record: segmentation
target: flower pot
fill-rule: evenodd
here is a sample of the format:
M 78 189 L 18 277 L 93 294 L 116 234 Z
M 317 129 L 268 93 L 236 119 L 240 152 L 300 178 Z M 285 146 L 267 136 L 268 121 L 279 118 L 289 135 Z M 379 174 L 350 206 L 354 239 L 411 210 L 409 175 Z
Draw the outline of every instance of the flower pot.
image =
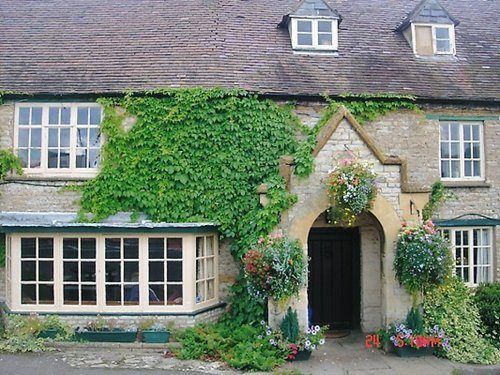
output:
M 133 331 L 88 331 L 86 332 L 76 332 L 74 337 L 76 341 L 104 342 L 132 342 L 136 341 L 137 332 Z
M 147 330 L 143 330 L 142 333 L 142 341 L 146 343 L 166 343 L 169 341 L 170 333 L 169 331 L 159 331 Z
M 310 359 L 312 352 L 313 351 L 307 350 L 299 350 L 295 356 L 294 360 L 297 361 L 305 361 Z
M 394 349 L 396 353 L 399 357 L 416 357 L 429 356 L 433 354 L 436 348 L 432 347 L 425 347 L 419 348 L 408 346 L 404 346 L 402 347 L 395 347 Z

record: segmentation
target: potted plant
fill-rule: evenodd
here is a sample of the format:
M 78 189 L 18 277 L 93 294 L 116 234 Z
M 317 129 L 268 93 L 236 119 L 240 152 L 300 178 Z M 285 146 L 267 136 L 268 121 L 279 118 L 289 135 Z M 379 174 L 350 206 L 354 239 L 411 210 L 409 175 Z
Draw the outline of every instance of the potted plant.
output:
M 446 336 L 443 329 L 438 326 L 435 326 L 425 330 L 418 331 L 413 329 L 405 322 L 390 324 L 386 330 L 390 345 L 392 345 L 396 354 L 401 357 L 419 357 L 433 354 L 437 348 L 441 348 L 446 351 L 449 350 L 450 346 L 449 340 Z
M 304 251 L 298 241 L 279 235 L 274 235 L 263 238 L 260 238 L 255 246 L 244 255 L 243 259 L 244 273 L 250 294 L 259 299 L 264 299 L 269 298 L 276 302 L 283 302 L 287 300 L 291 297 L 298 294 L 301 288 L 306 285 L 307 273 L 307 260 L 304 254 Z
M 149 319 L 144 319 L 139 323 L 140 333 L 143 342 L 148 343 L 167 343 L 170 337 L 170 333 L 167 329 L 165 325 L 154 318 L 147 318 Z
M 56 315 L 49 315 L 42 320 L 40 326 L 40 330 L 37 337 L 44 338 L 49 338 L 54 339 L 65 340 L 70 339 L 73 334 L 73 332 L 69 324 L 64 322 Z
M 317 349 L 326 342 L 324 334 L 328 327 L 326 326 L 321 327 L 317 325 L 309 327 L 303 332 L 300 331 L 296 311 L 288 307 L 287 312 L 282 320 L 278 329 L 272 329 L 264 321 L 260 322 L 265 329 L 265 335 L 261 335 L 262 340 L 268 340 L 269 344 L 279 349 L 283 349 L 287 354 L 286 359 L 290 361 L 300 361 L 309 359 L 313 351 Z
M 74 338 L 78 341 L 105 342 L 132 342 L 136 341 L 137 333 L 137 327 L 133 325 L 122 327 L 116 326 L 115 321 L 113 320 L 106 320 L 99 315 L 95 320 L 90 320 L 85 326 L 76 328 Z
M 339 223 L 344 225 L 351 226 L 359 214 L 369 209 L 377 193 L 375 181 L 377 176 L 373 170 L 371 165 L 365 162 L 361 162 L 356 157 L 343 159 L 335 168 L 329 171 L 329 175 L 327 181 L 327 191 L 330 201 L 330 208 L 328 211 L 329 220 L 335 224 Z

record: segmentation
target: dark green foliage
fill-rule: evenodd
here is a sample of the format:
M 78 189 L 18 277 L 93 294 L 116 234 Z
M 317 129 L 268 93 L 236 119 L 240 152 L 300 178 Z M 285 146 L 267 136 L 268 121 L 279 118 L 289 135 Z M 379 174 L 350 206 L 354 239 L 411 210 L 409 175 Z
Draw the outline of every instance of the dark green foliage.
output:
M 485 283 L 481 284 L 475 289 L 474 300 L 478 307 L 481 320 L 485 326 L 486 332 L 491 338 L 496 346 L 500 349 L 500 282 L 495 282 L 493 283 Z
M 422 211 L 422 217 L 424 221 L 431 219 L 434 214 L 441 204 L 445 202 L 448 199 L 452 198 L 453 194 L 447 192 L 442 182 L 438 181 L 432 185 L 429 200 L 424 207 Z
M 280 328 L 282 332 L 285 339 L 291 343 L 296 343 L 298 338 L 299 332 L 299 325 L 298 321 L 297 312 L 289 307 L 288 308 L 287 312 L 280 324 Z
M 408 312 L 406 318 L 406 325 L 410 328 L 411 328 L 414 333 L 419 333 L 419 334 L 424 332 L 423 325 L 423 319 L 421 311 L 419 307 L 412 307 Z
M 9 151 L 0 149 L 0 181 L 3 181 L 9 172 L 14 172 L 19 175 L 23 175 L 22 165 L 20 159 Z
M 237 327 L 246 324 L 253 325 L 267 319 L 267 302 L 256 298 L 248 292 L 247 283 L 242 272 L 240 273 L 236 282 L 231 287 L 232 302 L 228 310 L 221 318 L 220 322 L 229 325 L 233 325 Z
M 190 359 L 221 360 L 226 362 L 232 367 L 243 370 L 262 371 L 270 371 L 275 367 L 283 363 L 288 353 L 280 349 L 270 345 L 267 339 L 263 338 L 259 338 L 260 328 L 247 325 L 243 325 L 238 327 L 219 324 L 215 325 L 200 324 L 192 328 L 189 328 L 179 334 L 178 338 L 182 345 L 180 349 L 173 350 L 179 359 Z
M 451 360 L 466 363 L 489 364 L 500 363 L 500 351 L 496 348 L 485 338 L 478 308 L 474 303 L 471 290 L 458 277 L 453 277 L 443 285 L 425 291 L 424 308 L 424 321 L 427 328 L 437 325 L 443 329 L 450 342 L 450 349 L 446 351 L 441 350 L 438 354 Z
M 219 224 L 222 237 L 235 238 L 233 249 L 235 257 L 240 258 L 251 244 L 278 224 L 280 215 L 295 199 L 286 192 L 284 181 L 278 174 L 279 157 L 283 155 L 293 155 L 297 147 L 290 107 L 280 107 L 268 100 L 261 100 L 244 92 L 224 90 L 183 89 L 162 92 L 144 96 L 127 95 L 122 99 L 100 101 L 106 109 L 102 129 L 107 141 L 103 151 L 104 160 L 100 174 L 84 185 L 81 203 L 83 211 L 93 213 L 93 219 L 98 221 L 119 211 L 145 212 L 152 221 L 179 222 L 213 221 Z M 115 110 L 115 106 L 123 107 L 130 114 L 136 117 L 136 124 L 127 132 L 120 126 L 124 115 Z M 262 183 L 268 183 L 270 204 L 261 208 L 256 188 Z

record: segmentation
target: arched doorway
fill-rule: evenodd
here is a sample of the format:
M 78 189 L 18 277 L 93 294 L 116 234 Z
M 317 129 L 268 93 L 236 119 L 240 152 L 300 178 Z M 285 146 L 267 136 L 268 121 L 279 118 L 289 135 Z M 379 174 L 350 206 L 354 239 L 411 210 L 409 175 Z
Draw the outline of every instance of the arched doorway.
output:
M 359 228 L 313 227 L 310 231 L 308 239 L 309 273 L 308 293 L 309 309 L 309 319 L 312 324 L 327 325 L 333 330 L 354 329 L 359 329 L 360 323 L 361 275 L 360 248 L 360 233 Z

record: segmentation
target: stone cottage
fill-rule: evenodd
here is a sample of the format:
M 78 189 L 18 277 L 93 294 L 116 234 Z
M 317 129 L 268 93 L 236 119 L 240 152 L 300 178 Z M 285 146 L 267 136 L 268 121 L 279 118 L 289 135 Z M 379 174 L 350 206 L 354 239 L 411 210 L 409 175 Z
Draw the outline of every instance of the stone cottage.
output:
M 362 124 L 347 110 L 341 107 L 328 121 L 317 136 L 313 171 L 306 179 L 294 175 L 294 161 L 283 158 L 281 169 L 298 201 L 282 215 L 280 229 L 301 242 L 311 262 L 308 285 L 294 303 L 304 323 L 311 309 L 313 323 L 371 331 L 405 314 L 409 298 L 395 280 L 392 267 L 398 230 L 403 220 L 418 221 L 433 183 L 441 180 L 456 196 L 441 206 L 434 219 L 451 240 L 457 274 L 470 286 L 499 279 L 500 143 L 500 50 L 497 40 L 500 7 L 496 1 L 440 0 L 359 0 L 205 1 L 123 0 L 53 1 L 3 0 L 0 15 L 0 89 L 0 147 L 12 151 L 22 159 L 24 176 L 9 176 L 0 187 L 0 229 L 6 236 L 6 267 L 1 272 L 3 310 L 21 313 L 58 313 L 72 319 L 99 314 L 132 317 L 145 314 L 159 315 L 183 325 L 215 320 L 226 307 L 228 286 L 239 272 L 230 255 L 226 241 L 219 242 L 215 223 L 154 223 L 143 217 L 132 223 L 128 214 L 118 214 L 100 223 L 77 222 L 79 193 L 60 189 L 70 183 L 84 181 L 97 175 L 100 161 L 102 108 L 96 101 L 97 97 L 119 95 L 126 91 L 142 92 L 159 88 L 200 87 L 240 88 L 280 102 L 293 101 L 295 112 L 305 125 L 314 127 L 327 105 L 324 94 L 334 99 L 342 96 L 384 100 L 383 96 L 414 95 L 420 110 L 397 110 Z M 329 204 L 323 181 L 347 149 L 375 166 L 379 192 L 371 210 L 347 228 L 329 223 L 326 214 Z M 379 95 L 379 99 L 366 97 L 361 94 Z M 132 287 L 138 291 L 130 298 Z

